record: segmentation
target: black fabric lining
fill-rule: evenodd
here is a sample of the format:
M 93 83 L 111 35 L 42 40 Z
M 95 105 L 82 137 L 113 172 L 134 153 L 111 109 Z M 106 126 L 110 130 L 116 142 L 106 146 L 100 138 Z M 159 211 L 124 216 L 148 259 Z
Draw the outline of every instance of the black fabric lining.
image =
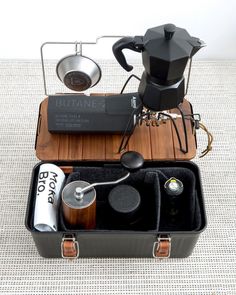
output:
M 110 191 L 114 186 L 96 186 L 97 199 L 96 230 L 123 230 L 146 231 L 167 231 L 171 232 L 180 231 L 198 231 L 202 226 L 202 215 L 201 206 L 196 188 L 196 178 L 192 170 L 182 167 L 164 167 L 162 168 L 148 168 L 142 169 L 137 172 L 131 174 L 128 179 L 122 182 L 122 184 L 127 184 L 132 186 L 139 191 L 141 198 L 141 205 L 138 217 L 132 224 L 122 225 L 112 216 L 108 203 L 108 195 Z M 115 180 L 123 176 L 126 172 L 120 166 L 110 167 L 87 167 L 81 166 L 74 169 L 76 171 L 67 176 L 66 184 L 72 181 L 79 180 L 89 181 L 89 183 Z M 171 177 L 174 177 L 182 181 L 184 185 L 184 190 L 180 198 L 178 218 L 173 218 L 169 213 L 168 197 L 164 190 L 164 182 Z M 68 231 L 71 229 L 64 222 L 60 201 L 59 203 L 58 213 L 59 221 L 58 230 Z M 30 220 L 29 224 L 32 230 L 35 230 L 33 225 L 35 198 L 35 192 L 33 192 L 32 208 L 30 216 Z
M 99 230 L 139 230 L 143 231 L 159 229 L 160 209 L 160 198 L 155 196 L 160 196 L 160 189 L 159 180 L 154 172 L 140 171 L 138 172 L 132 173 L 128 179 L 122 182 L 122 184 L 130 185 L 139 191 L 141 198 L 141 204 L 138 216 L 131 224 L 120 224 L 118 220 L 111 214 L 111 210 L 108 203 L 108 197 L 110 190 L 114 187 L 113 185 L 101 186 L 95 187 L 97 196 L 96 201 L 96 229 Z M 112 168 L 108 168 L 92 167 L 94 168 L 81 167 L 80 172 L 74 172 L 68 176 L 67 183 L 78 180 L 85 180 L 91 183 L 96 182 L 116 180 L 126 173 L 123 169 L 119 168 L 116 169 Z M 61 230 L 67 230 L 71 228 L 64 222 L 62 211 L 61 209 L 59 216 L 60 218 L 59 223 Z
M 113 218 L 110 213 L 110 209 L 107 201 L 109 192 L 114 186 L 96 186 L 97 198 L 97 207 L 96 230 L 134 230 L 145 231 L 149 230 L 170 231 L 191 231 L 200 229 L 201 225 L 201 212 L 196 190 L 196 181 L 194 173 L 190 169 L 180 167 L 172 168 L 150 168 L 142 169 L 137 172 L 131 174 L 129 178 L 121 183 L 131 185 L 138 190 L 141 196 L 141 208 L 139 214 L 139 218 L 131 224 L 123 225 Z M 84 180 L 90 183 L 104 181 L 108 181 L 115 180 L 124 175 L 125 171 L 121 168 L 87 167 L 78 167 L 75 172 L 68 176 L 67 183 L 77 180 Z M 178 202 L 178 215 L 173 217 L 170 213 L 170 204 L 169 199 L 164 190 L 164 184 L 169 177 L 174 177 L 182 181 L 184 185 L 184 190 Z M 61 230 L 66 230 L 70 228 L 63 222 L 63 215 L 60 211 L 60 224 Z
M 159 176 L 161 191 L 161 209 L 160 224 L 159 231 L 188 231 L 195 230 L 201 226 L 201 221 L 199 215 L 200 214 L 196 214 L 196 204 L 197 206 L 197 213 L 200 210 L 199 205 L 196 201 L 196 179 L 194 173 L 190 169 L 184 168 L 170 168 L 161 168 L 160 170 L 166 175 L 168 179 L 174 177 L 182 181 L 184 186 L 183 192 L 178 199 L 174 205 L 171 204 L 170 197 L 165 193 L 164 186 L 166 179 L 161 172 L 158 174 Z M 171 212 L 171 206 L 178 210 L 178 213 L 173 217 L 170 212 Z

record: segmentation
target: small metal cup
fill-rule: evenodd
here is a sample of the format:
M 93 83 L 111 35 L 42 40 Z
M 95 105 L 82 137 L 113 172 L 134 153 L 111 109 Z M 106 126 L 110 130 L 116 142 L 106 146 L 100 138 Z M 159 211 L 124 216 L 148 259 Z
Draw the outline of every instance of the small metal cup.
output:
M 78 54 L 72 55 L 64 57 L 58 62 L 56 70 L 58 78 L 65 84 L 65 86 L 72 90 L 77 91 L 83 91 L 87 89 L 96 85 L 99 81 L 101 77 L 101 70 L 97 63 L 96 63 L 91 59 L 87 57 Z

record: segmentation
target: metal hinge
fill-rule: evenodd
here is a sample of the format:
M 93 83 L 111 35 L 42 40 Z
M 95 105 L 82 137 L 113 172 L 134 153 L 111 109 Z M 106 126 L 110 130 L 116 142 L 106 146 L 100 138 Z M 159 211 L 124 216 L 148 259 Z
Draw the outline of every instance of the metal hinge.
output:
M 171 238 L 167 235 L 159 235 L 156 242 L 154 242 L 153 247 L 153 257 L 156 258 L 168 258 L 170 257 L 171 249 Z
M 62 258 L 73 259 L 80 257 L 79 256 L 79 244 L 77 240 L 76 242 L 76 238 L 72 235 L 64 235 L 62 239 L 61 246 L 61 254 Z

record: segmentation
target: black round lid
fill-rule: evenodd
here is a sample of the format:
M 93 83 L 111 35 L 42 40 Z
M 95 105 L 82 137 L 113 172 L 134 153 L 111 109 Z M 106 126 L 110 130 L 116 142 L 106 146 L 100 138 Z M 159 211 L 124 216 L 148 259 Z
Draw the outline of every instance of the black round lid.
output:
M 118 185 L 110 191 L 108 198 L 109 203 L 111 207 L 116 213 L 127 214 L 132 213 L 138 209 L 140 205 L 141 201 L 141 198 L 139 192 L 133 187 L 129 185 Z

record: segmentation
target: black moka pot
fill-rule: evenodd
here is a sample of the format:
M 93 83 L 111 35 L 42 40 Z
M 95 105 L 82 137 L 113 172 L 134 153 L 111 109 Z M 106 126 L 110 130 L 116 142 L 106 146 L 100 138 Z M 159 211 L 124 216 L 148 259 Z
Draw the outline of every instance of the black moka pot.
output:
M 172 24 L 167 24 L 150 29 L 149 28 L 144 36 L 125 37 L 117 41 L 113 46 L 113 52 L 117 60 L 124 69 L 130 71 L 134 68 L 127 63 L 124 55 L 122 51 L 124 49 L 128 49 L 139 52 L 142 52 L 142 59 L 145 70 L 142 76 L 138 91 L 142 100 L 144 106 L 154 111 L 159 111 L 174 108 L 182 102 L 185 95 L 185 87 L 183 74 L 189 59 L 201 48 L 206 45 L 199 38 L 191 37 L 185 29 L 179 28 Z

